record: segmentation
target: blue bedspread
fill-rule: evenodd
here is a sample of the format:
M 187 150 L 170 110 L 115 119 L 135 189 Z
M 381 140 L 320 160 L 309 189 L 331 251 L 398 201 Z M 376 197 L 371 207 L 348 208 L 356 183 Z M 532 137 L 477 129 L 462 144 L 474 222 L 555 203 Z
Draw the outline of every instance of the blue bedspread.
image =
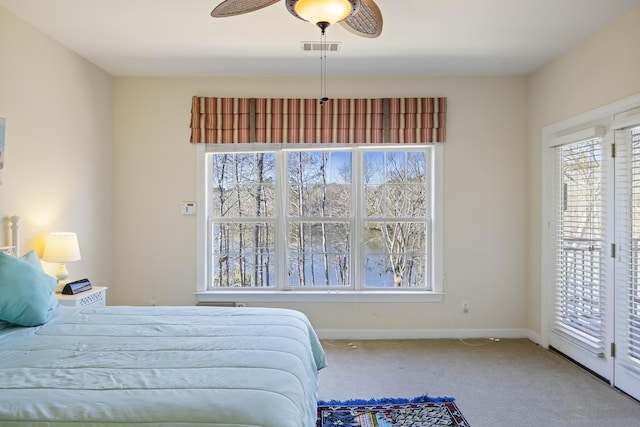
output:
M 0 426 L 79 425 L 164 425 L 186 426 L 199 425 L 246 427 L 303 427 L 316 425 L 317 371 L 326 365 L 325 356 L 317 337 L 306 317 L 297 311 L 278 309 L 201 307 L 120 307 L 113 306 L 80 309 L 60 308 L 60 314 L 41 327 L 17 327 L 0 330 Z

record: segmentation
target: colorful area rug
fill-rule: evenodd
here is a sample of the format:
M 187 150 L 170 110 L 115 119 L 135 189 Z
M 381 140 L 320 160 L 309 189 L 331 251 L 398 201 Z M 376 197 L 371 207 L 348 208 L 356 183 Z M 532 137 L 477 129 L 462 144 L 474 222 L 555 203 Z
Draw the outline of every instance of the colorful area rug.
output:
M 316 427 L 442 427 L 446 426 L 455 427 L 469 427 L 469 425 L 456 406 L 451 397 L 433 398 L 425 395 L 411 399 L 382 399 L 365 401 L 361 400 L 318 402 L 318 415 Z

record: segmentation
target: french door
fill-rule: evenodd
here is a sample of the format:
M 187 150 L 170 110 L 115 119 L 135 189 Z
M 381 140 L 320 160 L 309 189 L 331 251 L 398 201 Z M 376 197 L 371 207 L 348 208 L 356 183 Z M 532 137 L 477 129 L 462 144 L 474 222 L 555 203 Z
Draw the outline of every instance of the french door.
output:
M 613 277 L 613 265 L 608 238 L 611 227 L 607 220 L 609 216 L 606 207 L 611 196 L 607 183 L 611 168 L 610 155 L 610 144 L 606 144 L 605 128 L 591 128 L 561 138 L 553 149 L 555 153 L 555 202 L 552 224 L 554 245 L 553 306 L 549 339 L 550 345 L 606 379 L 612 378 L 611 354 L 607 347 L 613 340 L 611 336 L 612 316 L 609 280 Z
M 614 385 L 637 399 L 640 399 L 640 123 L 615 130 L 616 154 L 616 241 L 617 251 L 615 277 L 615 334 Z
M 554 161 L 553 185 L 554 189 L 553 212 L 550 216 L 549 227 L 553 249 L 552 284 L 549 327 L 549 344 L 635 398 L 640 399 L 640 120 L 629 119 L 625 112 L 625 120 L 614 120 L 612 125 L 586 129 L 557 138 L 552 148 Z

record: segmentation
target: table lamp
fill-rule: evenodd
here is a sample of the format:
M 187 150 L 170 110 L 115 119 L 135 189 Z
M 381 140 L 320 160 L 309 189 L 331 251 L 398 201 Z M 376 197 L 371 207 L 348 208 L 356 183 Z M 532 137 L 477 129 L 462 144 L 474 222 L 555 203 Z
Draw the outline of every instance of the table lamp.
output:
M 56 278 L 58 279 L 58 283 L 55 288 L 55 292 L 60 293 L 67 282 L 68 271 L 64 263 L 80 260 L 81 256 L 76 233 L 66 232 L 55 232 L 49 234 L 43 257 L 43 261 L 50 262 L 55 262 L 59 263 L 58 269 L 56 273 Z

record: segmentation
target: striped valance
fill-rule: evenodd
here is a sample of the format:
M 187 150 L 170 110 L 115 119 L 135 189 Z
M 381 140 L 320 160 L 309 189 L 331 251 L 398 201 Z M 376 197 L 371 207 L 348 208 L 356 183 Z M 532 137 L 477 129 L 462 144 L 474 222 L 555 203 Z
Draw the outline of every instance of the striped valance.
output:
M 353 143 L 364 144 L 387 143 L 427 143 L 444 142 L 446 135 L 446 98 L 390 98 L 368 99 L 330 99 L 321 106 L 317 99 L 245 98 L 194 97 L 192 101 L 191 132 L 191 143 L 247 143 L 252 142 L 275 143 Z

